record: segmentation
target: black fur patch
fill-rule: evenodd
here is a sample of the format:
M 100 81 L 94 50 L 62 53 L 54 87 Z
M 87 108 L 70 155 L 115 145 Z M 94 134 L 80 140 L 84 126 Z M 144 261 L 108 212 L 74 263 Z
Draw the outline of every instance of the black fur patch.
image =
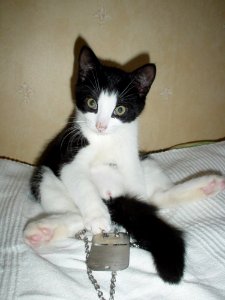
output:
M 42 166 L 38 167 L 36 167 L 33 172 L 30 182 L 30 188 L 31 192 L 34 197 L 35 200 L 39 202 L 41 201 L 40 192 L 40 182 L 42 181 L 43 177 L 44 171 Z
M 36 200 L 40 201 L 40 184 L 43 177 L 44 170 L 43 166 L 49 167 L 53 172 L 56 176 L 60 176 L 60 172 L 63 165 L 70 163 L 75 157 L 79 151 L 81 149 L 85 147 L 89 144 L 88 140 L 83 136 L 79 128 L 75 129 L 71 123 L 68 123 L 65 129 L 61 132 L 49 143 L 37 162 L 37 166 L 34 171 L 30 183 L 32 193 L 36 199 Z
M 156 207 L 139 201 L 133 198 L 127 197 L 119 197 L 105 202 L 107 205 L 111 214 L 111 217 L 114 222 L 124 227 L 137 242 L 138 245 L 143 249 L 151 252 L 159 276 L 165 281 L 171 283 L 178 283 L 181 279 L 183 275 L 185 263 L 185 247 L 182 232 L 164 221 L 158 216 Z
M 69 123 L 63 131 L 61 132 L 49 143 L 41 156 L 38 161 L 38 165 L 43 165 L 49 167 L 53 171 L 56 176 L 60 176 L 60 171 L 63 165 L 71 162 L 79 151 L 81 149 L 85 147 L 89 144 L 88 140 L 84 137 L 80 129 L 78 128 L 75 129 L 74 125 Z

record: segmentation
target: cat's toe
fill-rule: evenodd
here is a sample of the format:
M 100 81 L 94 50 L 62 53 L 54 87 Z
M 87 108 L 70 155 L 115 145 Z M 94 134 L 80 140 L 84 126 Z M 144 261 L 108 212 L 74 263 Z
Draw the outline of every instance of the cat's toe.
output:
M 25 236 L 25 242 L 30 245 L 33 246 L 38 246 L 40 244 L 41 240 L 41 236 L 37 234 L 31 234 L 33 235 L 29 235 Z
M 109 219 L 104 217 L 97 217 L 85 222 L 85 225 L 86 229 L 90 231 L 94 234 L 98 234 L 102 232 L 102 231 L 109 232 L 111 228 L 111 223 Z
M 54 231 L 53 229 L 34 222 L 32 224 L 32 222 L 28 224 L 24 231 L 24 239 L 26 243 L 30 246 L 35 247 L 39 247 L 46 243 L 50 242 L 54 235 Z
M 205 196 L 212 196 L 224 190 L 225 190 L 225 178 L 221 176 L 213 176 L 201 189 Z

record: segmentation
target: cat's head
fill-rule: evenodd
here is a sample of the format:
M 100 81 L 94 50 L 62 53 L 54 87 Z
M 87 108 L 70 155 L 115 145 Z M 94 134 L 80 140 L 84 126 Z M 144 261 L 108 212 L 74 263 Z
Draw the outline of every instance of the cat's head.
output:
M 76 92 L 76 105 L 82 120 L 89 129 L 99 134 L 105 134 L 113 132 L 117 129 L 124 123 L 129 123 L 135 120 L 141 113 L 145 105 L 146 96 L 155 77 L 156 69 L 155 64 L 147 64 L 129 73 L 125 72 L 120 69 L 106 66 L 101 63 L 90 48 L 84 46 L 81 50 L 79 58 L 79 71 Z

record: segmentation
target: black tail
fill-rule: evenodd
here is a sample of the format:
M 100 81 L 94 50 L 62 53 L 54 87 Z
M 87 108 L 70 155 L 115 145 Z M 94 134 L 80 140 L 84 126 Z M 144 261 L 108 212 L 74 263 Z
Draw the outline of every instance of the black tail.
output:
M 185 246 L 181 231 L 170 225 L 157 216 L 157 207 L 141 202 L 134 198 L 126 197 L 119 197 L 106 202 L 111 215 L 112 221 L 124 227 L 135 240 L 140 247 L 141 248 L 151 252 L 153 257 L 156 268 L 159 275 L 163 280 L 172 283 L 178 283 L 181 279 L 183 275 L 185 262 Z

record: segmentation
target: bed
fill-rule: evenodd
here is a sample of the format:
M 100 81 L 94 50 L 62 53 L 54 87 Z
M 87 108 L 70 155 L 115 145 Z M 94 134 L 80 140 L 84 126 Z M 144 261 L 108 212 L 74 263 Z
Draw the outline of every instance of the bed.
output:
M 32 201 L 29 189 L 29 180 L 33 167 L 29 165 L 6 159 L 0 159 L 0 299 L 5 300 L 12 299 L 43 300 L 54 299 L 73 300 L 78 299 L 83 300 L 98 299 L 96 292 L 87 275 L 86 271 L 84 245 L 83 241 L 72 239 L 56 244 L 51 247 L 34 251 L 23 242 L 23 229 L 29 218 L 33 217 L 41 212 L 39 205 Z M 116 284 L 115 300 L 157 299 L 162 300 L 195 300 L 225 299 L 225 190 L 212 197 L 196 203 L 189 203 L 175 208 L 165 209 L 160 211 L 164 218 L 184 230 L 187 250 L 185 274 L 180 284 L 174 285 L 165 283 L 158 277 L 150 254 L 141 249 L 131 248 L 130 265 L 128 269 L 118 272 Z M 180 149 L 171 149 L 167 151 L 152 154 L 161 166 L 174 182 L 180 181 L 191 176 L 213 172 L 225 174 L 225 141 Z M 94 275 L 100 284 L 105 298 L 109 299 L 110 272 L 94 272 Z

